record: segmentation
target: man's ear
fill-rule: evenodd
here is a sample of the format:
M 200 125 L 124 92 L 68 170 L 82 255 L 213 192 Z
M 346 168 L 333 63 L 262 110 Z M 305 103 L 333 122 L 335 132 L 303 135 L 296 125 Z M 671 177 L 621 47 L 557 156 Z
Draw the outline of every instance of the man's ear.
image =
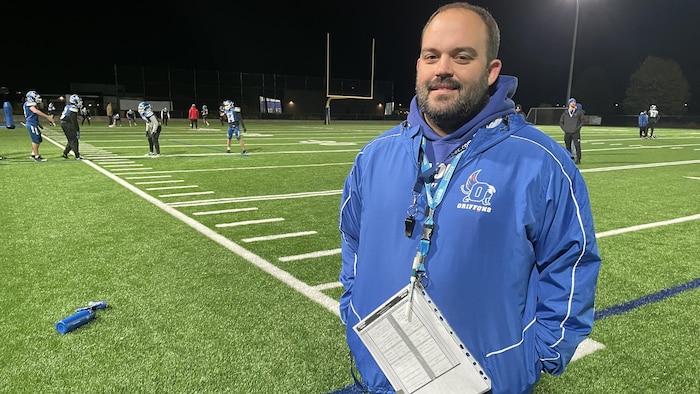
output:
M 493 84 L 497 79 L 500 74 L 500 72 L 502 68 L 502 64 L 501 60 L 497 59 L 493 59 L 490 63 L 487 68 L 488 74 L 488 82 L 489 86 Z

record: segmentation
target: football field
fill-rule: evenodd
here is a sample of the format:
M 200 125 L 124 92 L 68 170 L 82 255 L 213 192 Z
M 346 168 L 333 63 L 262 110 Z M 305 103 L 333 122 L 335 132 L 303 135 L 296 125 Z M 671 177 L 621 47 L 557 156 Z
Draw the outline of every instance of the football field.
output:
M 340 248 L 337 218 L 343 182 L 362 144 L 399 122 L 264 121 L 246 120 L 247 132 L 242 134 L 249 154 L 243 155 L 234 139 L 231 153 L 226 153 L 226 129 L 214 118 L 210 126 L 193 130 L 185 120 L 172 120 L 161 132 L 161 157 L 146 156 L 148 145 L 143 124 L 110 128 L 96 120 L 81 127 L 80 150 L 86 161 L 61 158 L 65 139 L 60 127 L 45 127 L 40 152 L 47 162 L 30 160 L 30 138 L 21 123 L 14 129 L 0 128 L 0 196 L 2 200 L 0 262 L 0 393 L 323 393 L 341 388 L 352 381 L 343 327 L 338 316 Z M 596 323 L 589 341 L 561 377 L 543 376 L 536 393 L 629 393 L 700 392 L 700 313 L 700 129 L 665 129 L 661 124 L 654 139 L 639 139 L 637 128 L 583 127 L 581 171 L 588 185 L 602 261 L 596 300 Z M 56 333 L 55 323 L 89 302 L 106 300 L 109 307 L 96 312 L 95 320 L 65 335 Z M 564 137 L 557 126 L 541 126 L 560 143 Z

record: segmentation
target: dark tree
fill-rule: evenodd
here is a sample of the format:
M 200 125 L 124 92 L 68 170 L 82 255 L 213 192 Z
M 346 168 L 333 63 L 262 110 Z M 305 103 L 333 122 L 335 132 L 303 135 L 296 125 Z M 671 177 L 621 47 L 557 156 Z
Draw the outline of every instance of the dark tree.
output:
M 636 72 L 631 75 L 629 85 L 626 90 L 626 96 L 623 104 L 625 112 L 635 114 L 644 109 L 648 109 L 651 104 L 656 104 L 661 113 L 669 115 L 678 115 L 686 113 L 686 104 L 690 98 L 690 84 L 682 72 L 679 65 L 673 60 L 648 56 Z

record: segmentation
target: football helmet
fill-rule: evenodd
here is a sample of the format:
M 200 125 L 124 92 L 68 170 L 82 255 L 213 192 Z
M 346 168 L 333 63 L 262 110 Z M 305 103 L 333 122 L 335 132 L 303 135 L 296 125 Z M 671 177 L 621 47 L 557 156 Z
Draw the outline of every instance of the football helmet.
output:
M 226 100 L 223 102 L 225 110 L 230 110 L 234 107 L 234 103 L 230 100 Z
M 657 109 L 657 106 L 656 105 L 652 105 L 651 104 L 650 109 L 655 110 Z
M 202 108 L 204 109 L 208 109 L 207 105 L 203 105 Z
M 142 114 L 150 110 L 151 110 L 151 106 L 149 103 L 145 102 L 140 102 L 137 109 L 140 114 Z
M 39 104 L 42 103 L 42 99 L 40 95 L 35 91 L 31 90 L 33 91 L 28 91 L 26 94 L 26 98 L 28 102 L 33 103 Z
M 80 108 L 83 106 L 83 102 L 81 98 L 81 97 L 76 94 L 72 94 L 69 99 L 69 103 L 73 104 L 74 105 L 79 108 Z

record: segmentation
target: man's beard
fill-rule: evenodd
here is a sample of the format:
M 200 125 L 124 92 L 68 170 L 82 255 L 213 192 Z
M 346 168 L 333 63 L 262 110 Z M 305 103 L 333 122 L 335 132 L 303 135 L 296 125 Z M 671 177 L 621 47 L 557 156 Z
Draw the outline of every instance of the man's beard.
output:
M 432 80 L 422 85 L 416 82 L 416 95 L 417 103 L 424 116 L 443 131 L 449 133 L 453 132 L 463 125 L 474 116 L 477 112 L 481 110 L 488 100 L 487 89 L 488 91 L 488 73 L 484 72 L 481 77 L 472 83 L 462 84 L 451 78 L 440 78 Z M 454 102 L 449 103 L 450 98 L 445 96 L 435 98 L 440 102 L 447 105 L 438 107 L 430 103 L 429 96 L 431 89 L 441 85 L 450 87 L 458 90 L 458 95 Z

